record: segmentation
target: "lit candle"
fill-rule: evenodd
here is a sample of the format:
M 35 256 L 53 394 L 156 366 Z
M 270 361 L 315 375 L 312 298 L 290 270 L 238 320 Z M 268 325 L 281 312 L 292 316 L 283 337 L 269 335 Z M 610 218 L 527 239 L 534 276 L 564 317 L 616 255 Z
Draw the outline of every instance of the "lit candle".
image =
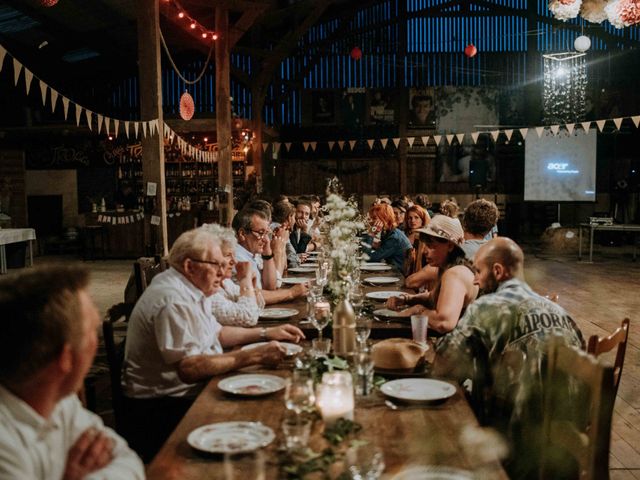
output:
M 325 424 L 331 425 L 341 418 L 353 420 L 354 416 L 354 397 L 351 374 L 348 372 L 339 371 L 341 372 L 330 372 L 323 374 L 322 383 L 318 385 L 317 398 L 317 405 L 320 411 Z

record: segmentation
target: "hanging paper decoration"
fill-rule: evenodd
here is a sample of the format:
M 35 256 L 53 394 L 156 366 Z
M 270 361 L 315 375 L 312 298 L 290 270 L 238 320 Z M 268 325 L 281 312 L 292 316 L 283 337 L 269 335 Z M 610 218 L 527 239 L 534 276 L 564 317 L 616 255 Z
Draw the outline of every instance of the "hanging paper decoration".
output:
M 464 54 L 469 58 L 470 58 L 474 57 L 477 53 L 477 48 L 475 45 L 471 44 L 470 44 L 466 46 L 464 50 Z
M 626 27 L 635 25 L 640 23 L 640 3 L 636 0 L 611 0 L 605 7 L 605 12 L 610 23 L 615 27 L 620 29 Z
M 549 9 L 552 13 L 556 19 L 564 21 L 575 18 L 579 13 L 582 2 L 582 0 L 551 0 L 549 3 Z
M 362 57 L 362 51 L 358 46 L 354 46 L 356 47 L 353 47 L 350 53 L 351 58 L 354 60 L 360 60 Z
M 584 35 L 580 35 L 582 36 L 577 37 L 574 42 L 574 46 L 575 50 L 582 53 L 588 51 L 591 46 L 591 42 L 590 38 Z
M 51 7 L 55 6 L 58 2 L 60 0 L 40 0 L 41 5 L 45 7 Z
M 600 23 L 607 19 L 607 15 L 605 11 L 605 7 L 608 1 L 609 0 L 583 0 L 582 5 L 580 11 L 580 16 L 586 20 L 592 23 Z
M 187 121 L 193 117 L 195 110 L 194 102 L 192 96 L 188 92 L 184 92 L 180 99 L 180 103 L 179 110 L 181 118 Z

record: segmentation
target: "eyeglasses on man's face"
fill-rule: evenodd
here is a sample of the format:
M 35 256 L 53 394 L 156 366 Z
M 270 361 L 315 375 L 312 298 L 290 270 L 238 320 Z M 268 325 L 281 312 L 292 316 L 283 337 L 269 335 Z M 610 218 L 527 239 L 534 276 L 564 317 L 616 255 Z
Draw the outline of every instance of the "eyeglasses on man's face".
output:
M 226 264 L 215 261 L 211 261 L 198 259 L 190 258 L 190 260 L 196 263 L 206 264 L 211 266 L 215 269 L 220 270 L 224 269 L 226 266 Z
M 250 230 L 251 233 L 259 240 L 266 239 L 271 232 L 272 231 L 268 230 L 262 231 Z

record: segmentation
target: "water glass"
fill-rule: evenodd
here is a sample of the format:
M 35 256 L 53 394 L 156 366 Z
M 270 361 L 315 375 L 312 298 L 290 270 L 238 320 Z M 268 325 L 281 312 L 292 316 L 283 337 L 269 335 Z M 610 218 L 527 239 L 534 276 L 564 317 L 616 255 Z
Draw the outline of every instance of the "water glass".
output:
M 224 456 L 224 476 L 225 480 L 244 480 L 250 478 L 256 480 L 265 480 L 266 476 L 264 452 L 259 449 L 251 452 L 241 453 L 226 453 Z
M 327 262 L 322 262 L 316 270 L 315 274 L 316 280 L 316 284 L 324 287 L 328 283 L 329 263 Z
M 356 340 L 360 346 L 365 345 L 370 335 L 371 331 L 371 326 L 372 322 L 371 319 L 363 315 L 358 315 L 356 318 L 356 327 L 355 331 L 356 335 Z
M 360 312 L 364 304 L 365 298 L 365 294 L 364 290 L 360 285 L 357 285 L 351 290 L 350 294 L 349 299 L 357 314 Z
M 312 322 L 315 327 L 318 331 L 318 338 L 322 340 L 322 330 L 327 326 L 331 319 L 331 304 L 327 298 L 321 297 L 316 297 L 314 303 L 313 315 Z
M 356 395 L 361 396 L 366 396 L 372 393 L 374 382 L 374 363 L 370 353 L 368 350 L 360 350 L 355 353 L 353 359 L 353 367 L 354 387 Z
M 312 410 L 315 404 L 315 394 L 313 382 L 308 371 L 300 370 L 295 369 L 292 376 L 287 382 L 285 389 L 285 405 L 287 409 L 299 414 Z
M 292 412 L 285 412 L 281 427 L 283 432 L 284 439 L 287 450 L 292 451 L 300 450 L 306 447 L 308 443 L 312 426 L 312 421 L 308 416 L 304 415 L 295 414 Z
M 381 450 L 378 447 L 368 444 L 351 447 L 346 453 L 345 460 L 345 467 L 350 474 L 353 480 L 375 480 L 379 479 L 383 472 L 385 467 L 384 458 Z
M 312 356 L 316 358 L 320 357 L 324 357 L 328 356 L 331 351 L 331 339 L 327 338 L 318 338 L 312 340 L 311 352 Z
M 414 341 L 422 345 L 426 345 L 427 334 L 428 326 L 428 316 L 424 315 L 411 315 L 411 321 L 412 337 Z

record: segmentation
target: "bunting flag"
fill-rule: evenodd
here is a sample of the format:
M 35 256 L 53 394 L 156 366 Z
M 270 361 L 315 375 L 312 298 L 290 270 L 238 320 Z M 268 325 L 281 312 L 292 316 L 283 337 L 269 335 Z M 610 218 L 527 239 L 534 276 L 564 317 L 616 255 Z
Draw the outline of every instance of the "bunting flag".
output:
M 447 142 L 450 146 L 454 137 L 454 135 L 452 134 L 447 134 L 446 137 Z
M 478 143 L 477 142 L 477 140 L 480 134 L 480 132 L 472 132 L 471 135 L 474 144 Z
M 341 152 L 344 148 L 345 141 L 342 141 L 341 140 L 337 141 L 337 143 L 340 151 L 341 149 Z
M 328 147 L 330 151 L 332 150 L 336 142 L 334 141 L 328 141 Z
M 409 146 L 409 148 L 412 148 L 413 145 L 415 140 L 415 137 L 407 137 L 407 142 Z
M 129 121 L 125 121 L 124 123 L 125 129 L 125 133 L 128 140 L 129 138 L 129 131 L 130 123 Z M 168 126 L 167 127 L 168 129 Z
M 144 138 L 146 138 L 147 134 L 147 122 L 142 122 L 143 139 Z
M 172 141 L 170 133 L 170 129 L 168 125 L 167 124 L 163 122 L 163 129 L 164 137 L 168 139 L 170 139 L 170 141 Z
M 33 74 L 29 69 L 25 68 L 25 80 L 26 94 L 29 95 L 29 93 L 31 85 L 33 78 Z
M 92 130 L 92 112 L 89 110 L 85 109 L 85 112 L 86 120 L 88 124 L 90 130 Z
M 78 127 L 80 124 L 80 119 L 82 111 L 82 107 L 80 105 L 76 104 L 75 105 L 76 123 Z
M 367 143 L 369 147 L 369 149 L 373 149 L 373 145 L 375 141 L 374 139 L 367 139 Z
M 541 138 L 543 131 L 544 133 L 545 127 L 536 127 L 536 132 L 539 138 Z
M 139 122 L 134 122 L 134 134 L 136 139 L 139 138 Z
M 554 136 L 558 134 L 560 127 L 560 125 L 554 125 L 550 126 L 550 128 L 551 131 Z
M 597 121 L 596 122 L 597 126 L 600 132 L 602 132 L 606 122 L 606 120 L 599 120 Z
M 513 129 L 508 129 L 504 131 L 504 132 L 507 138 L 507 141 L 510 141 L 513 133 Z
M 519 129 L 521 135 L 524 141 L 525 138 L 526 139 L 529 129 L 527 128 L 523 128 Z
M 153 120 L 148 122 L 148 136 L 153 136 L 155 129 L 154 131 L 155 124 Z
M 429 140 L 429 136 L 423 136 L 422 135 L 421 140 L 423 144 L 423 146 L 427 146 Z
M 14 72 L 14 86 L 17 86 L 20 75 L 22 69 L 22 65 L 19 61 L 14 58 L 13 60 Z
M 458 143 L 462 145 L 464 138 L 465 134 L 464 133 L 455 134 L 458 141 Z
M 496 142 L 497 142 L 500 132 L 499 130 L 493 130 L 495 131 L 491 131 L 490 133 L 495 143 Z
M 265 151 L 266 153 L 266 150 L 269 144 L 267 143 L 262 143 L 263 154 Z
M 109 117 L 105 117 L 104 119 L 105 125 L 105 130 L 107 135 L 110 135 L 110 123 L 111 119 Z
M 573 135 L 574 127 L 575 129 L 575 124 L 573 123 L 569 124 L 566 124 L 567 131 L 568 131 L 570 135 Z
M 437 146 L 438 144 L 439 146 L 440 141 L 442 137 L 441 135 L 434 135 L 433 138 Z
M 631 117 L 631 118 L 637 129 L 639 127 L 640 123 L 640 115 L 638 115 Z
M 46 83 L 41 80 L 39 81 L 40 91 L 41 89 L 42 103 L 44 107 L 46 103 L 46 101 L 48 86 Z
M 119 130 L 119 126 L 120 120 L 116 119 L 114 119 L 114 134 L 116 138 L 117 138 Z
M 63 96 L 62 99 L 63 108 L 64 118 L 66 122 L 68 116 L 69 100 L 67 97 Z M 53 95 L 53 89 L 52 91 L 52 97 Z M 53 105 L 52 108 L 54 108 Z
M 590 129 L 591 122 L 589 121 L 585 121 L 587 122 L 581 122 L 580 126 L 581 125 L 584 131 L 588 133 Z
M 292 142 L 285 142 L 284 145 L 286 151 L 288 152 L 291 150 Z M 282 143 L 276 142 L 274 144 L 276 147 L 276 151 L 279 151 L 281 144 Z
M 0 44 L 0 72 L 1 72 L 3 67 L 4 61 L 6 54 L 6 49 L 2 46 Z
M 100 114 L 96 114 L 97 118 L 97 133 L 100 134 L 103 122 L 104 117 Z
M 51 93 L 51 110 L 53 114 L 55 111 L 56 106 L 58 97 L 58 91 L 57 91 L 54 89 L 50 89 Z M 65 114 L 65 121 L 66 119 L 66 112 Z
M 398 148 L 400 142 L 400 138 L 398 137 L 396 137 L 392 139 L 393 142 L 396 148 Z
M 614 118 L 613 121 L 616 126 L 616 127 L 619 131 L 623 120 L 623 118 L 619 117 L 618 118 Z
M 357 142 L 357 140 L 351 140 L 350 139 L 349 144 L 351 151 L 353 151 L 355 146 Z
M 386 148 L 388 144 L 388 138 L 383 138 L 385 139 L 381 139 L 380 141 L 383 148 L 383 149 L 387 149 Z
M 312 141 L 313 142 L 310 142 L 311 149 L 315 152 L 317 147 L 317 143 L 316 141 Z
M 303 142 L 303 150 L 306 152 L 308 150 L 310 143 L 308 142 Z

